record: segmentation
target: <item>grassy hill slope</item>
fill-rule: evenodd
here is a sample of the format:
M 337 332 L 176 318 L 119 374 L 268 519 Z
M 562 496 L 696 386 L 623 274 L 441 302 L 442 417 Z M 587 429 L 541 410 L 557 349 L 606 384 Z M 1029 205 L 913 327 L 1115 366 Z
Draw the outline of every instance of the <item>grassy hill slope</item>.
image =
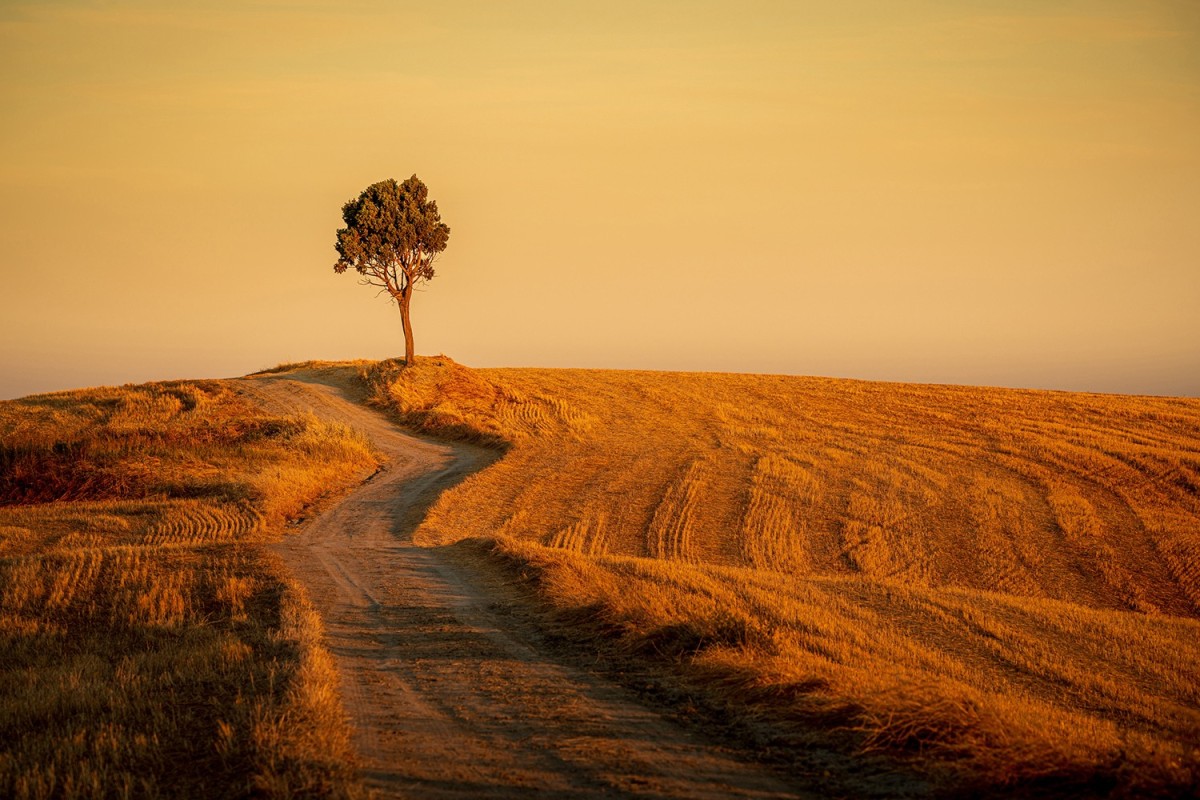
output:
M 264 545 L 284 524 L 321 495 L 357 483 L 379 463 L 365 439 L 351 431 L 310 418 L 269 415 L 238 394 L 234 381 L 199 381 L 62 392 L 0 403 L 0 797 L 294 796 L 299 793 L 353 793 L 357 784 L 348 763 L 349 741 L 330 659 L 320 644 L 320 622 Z
M 466 542 L 454 552 L 486 554 L 539 600 L 548 629 L 640 683 L 646 681 L 771 748 L 827 794 L 857 791 L 837 770 L 909 770 L 953 790 L 1180 796 L 1200 790 L 1200 401 L 875 383 L 794 377 L 561 370 L 470 370 L 440 357 L 404 369 L 393 363 L 331 367 L 340 374 L 361 373 L 378 401 L 418 430 L 492 443 L 505 458 L 440 496 L 417 535 L 427 545 Z M 369 474 L 378 460 L 359 435 L 312 418 L 266 414 L 229 382 L 201 381 L 59 393 L 0 403 L 0 795 L 16 796 L 193 795 L 201 786 L 267 794 L 354 792 L 345 728 L 317 621 L 263 545 L 303 508 Z
M 379 401 L 425 431 L 498 443 L 508 449 L 503 460 L 442 496 L 417 534 L 432 545 L 476 537 L 498 539 L 500 552 L 520 565 L 571 636 L 594 635 L 613 651 L 667 663 L 683 685 L 799 744 L 820 745 L 834 737 L 846 747 L 912 754 L 961 782 L 1140 792 L 1196 790 L 1200 767 L 1200 401 L 770 376 L 522 369 L 468 370 L 440 357 L 406 370 L 386 362 L 364 373 Z

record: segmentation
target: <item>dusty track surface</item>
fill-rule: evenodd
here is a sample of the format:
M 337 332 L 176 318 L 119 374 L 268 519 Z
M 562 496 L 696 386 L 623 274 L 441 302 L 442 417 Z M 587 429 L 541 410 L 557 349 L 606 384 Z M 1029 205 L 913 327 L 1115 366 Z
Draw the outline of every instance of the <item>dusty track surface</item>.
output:
M 414 544 L 412 533 L 437 494 L 495 460 L 494 452 L 466 445 L 441 443 L 410 436 L 381 414 L 363 406 L 347 373 L 325 372 L 259 376 L 243 381 L 245 393 L 277 411 L 311 413 L 361 429 L 391 461 L 387 468 L 286 539 L 279 549 L 324 618 L 328 646 L 335 656 L 366 784 L 383 797 L 522 797 L 539 794 L 557 797 L 802 797 L 762 767 L 738 761 L 734 753 L 674 724 L 611 683 L 554 659 L 537 646 L 536 635 L 502 610 L 482 584 L 437 552 Z

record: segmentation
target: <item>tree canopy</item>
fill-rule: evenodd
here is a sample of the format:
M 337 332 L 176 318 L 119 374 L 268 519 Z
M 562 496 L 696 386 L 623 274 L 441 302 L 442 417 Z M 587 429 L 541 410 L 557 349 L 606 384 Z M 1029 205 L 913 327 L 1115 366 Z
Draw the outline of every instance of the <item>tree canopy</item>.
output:
M 333 269 L 338 275 L 352 268 L 361 275 L 363 284 L 375 286 L 388 293 L 398 304 L 404 329 L 407 363 L 412 363 L 414 352 L 410 313 L 412 288 L 418 283 L 432 279 L 435 273 L 434 264 L 438 256 L 447 247 L 450 229 L 441 219 L 436 202 L 428 199 L 428 188 L 415 174 L 402 183 L 389 179 L 373 184 L 343 206 L 342 214 L 346 227 L 337 230 L 336 249 L 339 257 Z

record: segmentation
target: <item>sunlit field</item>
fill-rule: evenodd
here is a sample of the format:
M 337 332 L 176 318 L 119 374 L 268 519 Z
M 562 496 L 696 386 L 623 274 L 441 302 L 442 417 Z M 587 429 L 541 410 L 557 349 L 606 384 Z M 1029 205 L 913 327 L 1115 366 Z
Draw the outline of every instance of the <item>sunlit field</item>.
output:
M 356 787 L 349 757 L 348 733 L 329 656 L 320 645 L 320 622 L 263 544 L 311 503 L 358 481 L 378 464 L 369 444 L 355 432 L 308 418 L 270 416 L 239 396 L 229 381 L 166 383 L 57 393 L 0 403 L 0 797 L 288 796 L 305 792 L 353 793 Z
M 593 643 L 618 657 L 658 663 L 681 687 L 799 755 L 814 745 L 895 757 L 957 788 L 982 785 L 1062 791 L 1174 794 L 1198 790 L 1200 755 L 1200 401 L 773 376 L 525 369 L 469 370 L 440 357 L 406 370 L 387 362 L 364 372 L 377 400 L 414 428 L 506 447 L 504 459 L 441 496 L 417 535 L 436 546 L 472 537 L 495 540 L 495 555 L 529 581 L 564 636 Z
M 1178 796 L 1200 790 L 1200 401 L 750 375 L 465 368 L 439 357 L 406 369 L 394 364 L 305 367 L 362 377 L 375 401 L 412 429 L 495 445 L 504 458 L 442 494 L 415 536 L 479 568 L 502 571 L 535 607 L 552 638 L 614 672 L 652 683 L 681 713 L 700 714 L 828 792 L 845 789 L 837 770 L 895 770 L 943 790 Z M 372 473 L 379 459 L 360 433 L 311 417 L 268 415 L 231 381 L 202 381 L 86 390 L 0 402 L 0 797 L 354 794 L 359 791 L 332 663 L 320 644 L 320 623 L 265 545 L 297 518 Z

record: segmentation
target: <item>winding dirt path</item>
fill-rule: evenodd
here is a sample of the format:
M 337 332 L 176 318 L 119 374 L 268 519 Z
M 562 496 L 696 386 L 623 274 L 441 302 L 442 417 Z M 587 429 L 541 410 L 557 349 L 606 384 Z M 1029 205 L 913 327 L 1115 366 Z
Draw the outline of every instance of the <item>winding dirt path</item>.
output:
M 598 797 L 779 798 L 804 796 L 761 767 L 738 761 L 732 752 L 676 725 L 610 682 L 559 662 L 542 651 L 487 591 L 433 550 L 414 545 L 412 534 L 437 494 L 496 459 L 493 452 L 472 446 L 429 441 L 407 434 L 381 414 L 363 406 L 348 372 L 324 370 L 252 377 L 242 381 L 245 393 L 276 411 L 313 414 L 361 429 L 392 460 L 388 467 L 285 540 L 279 549 L 323 617 L 328 645 L 341 672 L 343 701 L 352 719 L 354 741 L 367 785 L 381 796 L 432 798 L 469 797 Z

